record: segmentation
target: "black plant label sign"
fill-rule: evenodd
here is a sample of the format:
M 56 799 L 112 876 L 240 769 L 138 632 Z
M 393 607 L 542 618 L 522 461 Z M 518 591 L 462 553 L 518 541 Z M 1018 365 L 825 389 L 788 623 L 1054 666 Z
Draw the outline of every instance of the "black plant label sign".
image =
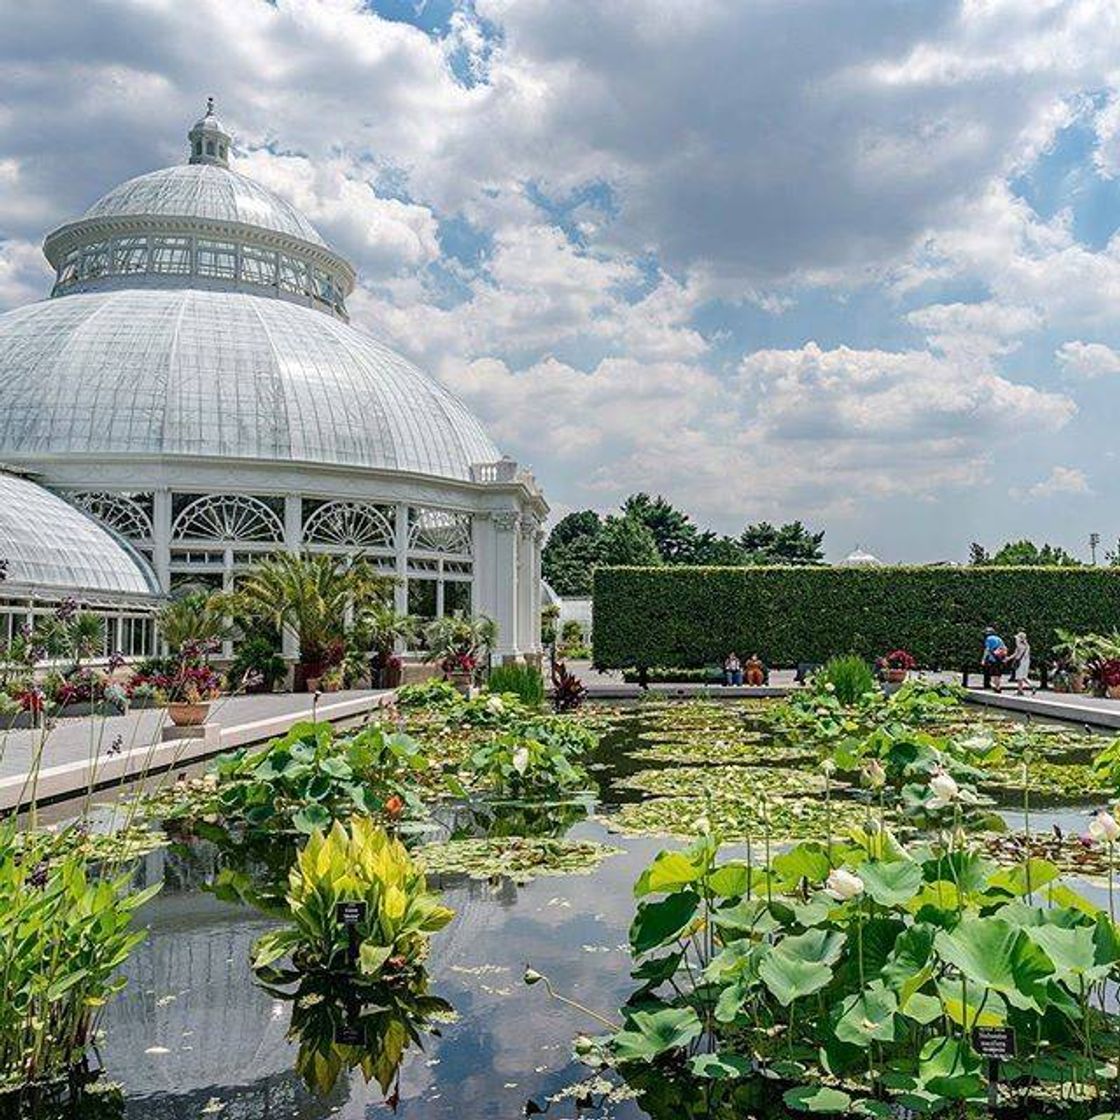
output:
M 367 915 L 367 901 L 344 901 L 336 904 L 336 921 L 343 926 L 356 926 L 365 922 Z
M 1007 1061 L 1015 1058 L 1015 1033 L 1012 1027 L 976 1027 L 972 1033 L 973 1048 L 983 1057 L 996 1061 Z

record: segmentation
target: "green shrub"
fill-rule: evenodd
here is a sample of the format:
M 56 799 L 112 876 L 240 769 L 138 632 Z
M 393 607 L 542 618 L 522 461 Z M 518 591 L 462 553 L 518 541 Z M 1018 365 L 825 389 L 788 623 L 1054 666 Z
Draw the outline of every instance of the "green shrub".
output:
M 545 693 L 544 681 L 541 673 L 536 667 L 525 664 L 503 664 L 492 669 L 487 684 L 489 691 L 495 694 L 512 694 L 517 696 L 522 703 L 532 708 L 538 708 L 543 704 Z
M 286 673 L 286 664 L 275 642 L 268 637 L 259 636 L 245 639 L 238 647 L 228 673 L 228 680 L 231 691 L 237 691 L 244 686 L 246 691 L 271 692 Z
M 1037 661 L 1048 655 L 1057 641 L 1056 630 L 1109 632 L 1120 623 L 1120 569 L 1000 567 L 760 568 L 665 568 L 596 568 L 594 581 L 595 661 L 602 668 L 625 668 L 633 665 L 695 667 L 721 662 L 729 650 L 757 650 L 767 664 L 781 666 L 823 661 L 840 652 L 853 652 L 871 661 L 885 650 L 906 647 L 924 667 L 954 669 L 978 664 L 984 626 L 997 626 L 1008 640 L 1019 627 L 1028 631 Z
M 832 684 L 832 690 L 840 703 L 847 705 L 855 704 L 864 694 L 875 690 L 875 678 L 871 667 L 860 657 L 854 654 L 832 657 L 815 676 L 818 682 L 825 687 Z
M 93 877 L 87 870 L 84 856 L 74 853 L 59 857 L 42 838 L 26 838 L 22 845 L 9 827 L 0 838 L 0 972 L 5 980 L 0 1003 L 0 1090 L 57 1080 L 74 1071 L 96 1036 L 99 1009 L 125 985 L 119 968 L 146 935 L 132 926 L 133 913 L 159 889 L 159 885 L 130 894 L 132 871 L 114 879 Z
M 457 708 L 463 703 L 463 697 L 455 686 L 444 680 L 431 679 L 426 681 L 402 686 L 396 693 L 396 705 L 401 708 L 430 708 L 440 710 Z

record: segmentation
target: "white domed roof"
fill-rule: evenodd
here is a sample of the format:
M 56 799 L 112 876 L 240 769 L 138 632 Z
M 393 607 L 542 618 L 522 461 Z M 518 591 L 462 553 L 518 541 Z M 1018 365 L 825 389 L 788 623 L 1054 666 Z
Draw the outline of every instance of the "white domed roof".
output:
M 81 220 L 111 217 L 168 217 L 240 223 L 288 235 L 318 246 L 328 247 L 308 219 L 294 207 L 266 188 L 239 173 L 211 163 L 193 163 L 160 169 L 129 180 L 112 189 L 89 207 Z
M 27 479 L 0 472 L 0 559 L 7 561 L 5 578 L 0 587 L 13 585 L 61 591 L 67 594 L 109 593 L 115 596 L 147 596 L 159 594 L 157 578 L 143 559 L 89 516 Z
M 61 453 L 185 455 L 346 465 L 469 480 L 471 463 L 496 462 L 500 454 L 477 420 L 457 399 L 419 369 L 371 337 L 330 316 L 283 300 L 226 291 L 139 288 L 74 294 L 19 308 L 0 316 L 0 462 Z

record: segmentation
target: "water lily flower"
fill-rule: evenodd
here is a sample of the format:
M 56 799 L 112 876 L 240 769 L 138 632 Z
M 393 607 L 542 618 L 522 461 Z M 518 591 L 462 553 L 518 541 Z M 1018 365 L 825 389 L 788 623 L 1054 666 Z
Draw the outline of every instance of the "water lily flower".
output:
M 399 816 L 404 808 L 404 801 L 399 795 L 395 794 L 387 799 L 384 804 L 384 808 L 387 815 L 391 818 L 395 818 Z
M 875 789 L 881 788 L 885 783 L 886 777 L 886 771 L 877 759 L 872 758 L 868 760 L 864 767 L 864 776 L 867 784 L 870 788 Z
M 933 796 L 929 807 L 939 808 L 953 803 L 960 799 L 960 790 L 957 783 L 950 774 L 943 770 L 939 770 L 933 774 L 929 780 L 929 788 Z
M 1090 824 L 1089 831 L 1097 838 L 1112 843 L 1120 839 L 1120 825 L 1112 815 L 1105 810 L 1099 810 Z
M 521 746 L 514 751 L 512 757 L 512 764 L 517 773 L 523 775 L 528 767 L 529 759 L 529 752 L 527 747 Z
M 707 835 L 711 833 L 711 822 L 707 816 L 703 815 L 695 819 L 694 826 L 697 833 L 701 835 Z
M 829 874 L 825 884 L 825 892 L 838 901 L 847 901 L 860 895 L 864 890 L 864 883 L 858 876 L 842 868 L 835 868 Z
M 825 683 L 824 688 L 826 692 L 833 693 L 835 692 L 835 684 L 830 681 Z
M 837 768 L 836 763 L 830 758 L 825 758 L 821 764 L 822 771 L 827 775 L 833 774 Z
M 500 714 L 505 710 L 503 701 L 500 696 L 495 695 L 488 698 L 486 702 L 486 708 L 488 712 L 495 714 Z

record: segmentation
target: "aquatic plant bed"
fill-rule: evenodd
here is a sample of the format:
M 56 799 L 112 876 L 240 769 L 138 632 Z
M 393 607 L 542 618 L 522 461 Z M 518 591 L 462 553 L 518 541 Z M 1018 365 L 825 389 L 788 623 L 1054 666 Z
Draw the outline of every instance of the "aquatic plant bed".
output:
M 1120 770 L 1103 737 L 973 711 L 950 692 L 916 692 L 846 710 L 824 692 L 786 701 L 647 700 L 627 705 L 592 705 L 557 720 L 490 696 L 467 703 L 429 686 L 358 734 L 295 727 L 282 741 L 223 759 L 208 779 L 179 783 L 115 811 L 127 834 L 58 827 L 42 852 L 132 872 L 133 889 L 161 886 L 135 917 L 148 936 L 120 964 L 123 987 L 96 1019 L 106 1078 L 122 1087 L 79 1106 L 76 1117 L 326 1116 L 427 1118 L 536 1114 L 618 1120 L 828 1114 L 985 1115 L 990 1069 L 972 1040 L 973 1027 L 1015 1030 L 1019 1054 L 1004 1064 L 996 1094 L 1003 1109 L 1079 1120 L 1109 1111 L 1120 1041 L 1098 993 L 1120 973 L 1120 942 L 1108 917 L 1114 842 L 1107 826 L 1089 815 L 1120 787 Z M 348 830 L 317 849 L 313 845 L 340 820 Z

